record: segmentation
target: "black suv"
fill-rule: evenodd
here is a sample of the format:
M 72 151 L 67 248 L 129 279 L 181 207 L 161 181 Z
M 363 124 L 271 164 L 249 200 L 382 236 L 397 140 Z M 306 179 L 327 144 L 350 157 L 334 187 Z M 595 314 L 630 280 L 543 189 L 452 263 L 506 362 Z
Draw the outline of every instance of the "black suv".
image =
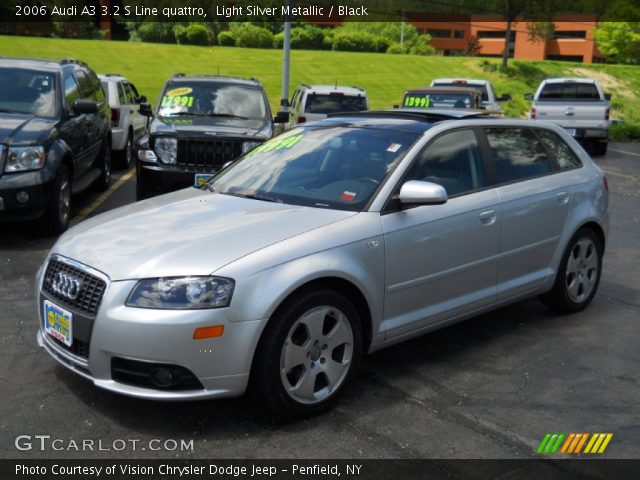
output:
M 102 87 L 95 73 L 84 63 L 72 60 L 63 60 L 58 62 L 27 59 L 0 58 L 0 219 L 5 221 L 42 219 L 41 228 L 49 233 L 60 233 L 68 227 L 71 208 L 71 195 L 95 183 L 100 189 L 107 189 L 111 181 L 111 168 L 110 111 L 105 99 Z
M 156 114 L 150 125 L 148 136 L 142 138 L 138 145 L 136 196 L 138 200 L 159 194 L 201 184 L 216 173 L 226 164 L 236 159 L 273 135 L 273 122 L 266 93 L 258 80 L 216 76 L 186 76 L 178 73 L 167 82 L 156 108 Z M 141 114 L 152 117 L 151 106 L 143 103 L 140 107 Z M 276 118 L 276 122 L 285 122 L 285 118 Z

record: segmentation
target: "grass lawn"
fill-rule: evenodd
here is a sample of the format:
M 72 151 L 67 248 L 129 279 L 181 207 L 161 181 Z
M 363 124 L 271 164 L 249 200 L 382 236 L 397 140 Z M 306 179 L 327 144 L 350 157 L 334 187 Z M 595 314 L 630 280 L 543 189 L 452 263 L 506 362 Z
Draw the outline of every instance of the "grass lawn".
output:
M 389 108 L 395 103 L 399 103 L 405 88 L 427 85 L 435 77 L 461 77 L 486 78 L 493 81 L 498 94 L 510 93 L 515 100 L 503 105 L 510 116 L 523 116 L 531 104 L 523 99 L 523 93 L 534 92 L 540 80 L 552 76 L 586 76 L 599 79 L 607 91 L 613 94 L 612 105 L 612 117 L 640 125 L 640 66 L 588 65 L 564 62 L 537 62 L 511 61 L 509 71 L 504 73 L 497 72 L 498 60 L 466 57 L 423 57 L 403 55 L 293 50 L 292 54 L 291 91 L 300 83 L 323 83 L 361 86 L 367 90 L 372 109 Z M 129 78 L 150 101 L 155 102 L 166 79 L 177 72 L 255 77 L 261 81 L 267 90 L 274 113 L 280 99 L 282 53 L 278 50 L 244 49 L 229 47 L 204 47 L 128 42 L 0 36 L 0 55 L 43 58 L 49 59 L 74 58 L 84 60 L 98 73 L 119 73 Z

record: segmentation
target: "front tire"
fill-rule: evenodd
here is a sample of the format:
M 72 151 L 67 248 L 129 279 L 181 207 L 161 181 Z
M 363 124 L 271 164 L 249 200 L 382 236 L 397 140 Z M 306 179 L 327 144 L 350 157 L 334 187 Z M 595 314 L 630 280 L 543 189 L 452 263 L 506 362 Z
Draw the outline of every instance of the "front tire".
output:
M 552 290 L 540 298 L 549 307 L 564 313 L 571 313 L 580 311 L 587 307 L 592 300 L 597 290 L 599 284 L 602 268 L 603 247 L 599 237 L 591 228 L 581 228 L 572 238 L 563 256 L 557 276 Z
M 361 321 L 357 311 L 345 297 L 335 291 L 327 289 L 308 290 L 296 296 L 276 312 L 264 331 L 257 349 L 251 376 L 252 390 L 257 399 L 266 403 L 269 408 L 281 416 L 298 417 L 313 415 L 328 410 L 352 378 L 361 359 L 363 346 Z

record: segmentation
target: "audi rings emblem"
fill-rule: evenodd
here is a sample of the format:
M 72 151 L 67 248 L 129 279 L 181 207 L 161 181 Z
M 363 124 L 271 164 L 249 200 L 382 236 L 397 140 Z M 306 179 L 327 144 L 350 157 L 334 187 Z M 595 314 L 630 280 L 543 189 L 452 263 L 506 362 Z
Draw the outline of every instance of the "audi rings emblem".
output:
M 81 281 L 72 276 L 59 271 L 53 279 L 51 286 L 54 292 L 70 300 L 75 300 L 79 295 L 82 285 Z

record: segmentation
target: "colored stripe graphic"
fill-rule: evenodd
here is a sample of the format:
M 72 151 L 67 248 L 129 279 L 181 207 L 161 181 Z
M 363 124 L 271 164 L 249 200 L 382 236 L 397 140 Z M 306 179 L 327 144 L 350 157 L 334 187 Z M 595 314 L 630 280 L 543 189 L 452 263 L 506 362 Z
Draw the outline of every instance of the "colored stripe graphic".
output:
M 569 454 L 578 454 L 582 453 L 591 454 L 599 454 L 604 453 L 613 436 L 613 433 L 571 433 L 567 434 L 563 433 L 547 433 L 542 440 L 536 450 L 538 454 L 552 454 L 556 453 Z

